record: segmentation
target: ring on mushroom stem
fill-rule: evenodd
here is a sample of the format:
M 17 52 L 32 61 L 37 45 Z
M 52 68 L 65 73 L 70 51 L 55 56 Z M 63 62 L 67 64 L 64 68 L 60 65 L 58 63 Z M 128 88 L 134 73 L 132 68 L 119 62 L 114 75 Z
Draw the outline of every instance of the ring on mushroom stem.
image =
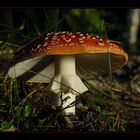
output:
M 54 92 L 54 105 L 59 106 L 62 104 L 62 108 L 64 108 L 76 100 L 76 95 L 81 94 L 88 90 L 88 89 L 83 83 L 80 77 L 84 75 L 84 73 L 95 71 L 108 72 L 110 67 L 108 63 L 108 53 L 110 56 L 110 62 L 112 71 L 119 69 L 125 65 L 128 60 L 128 56 L 125 52 L 119 45 L 119 44 L 109 40 L 100 38 L 95 36 L 91 36 L 88 34 L 77 33 L 61 32 L 55 33 L 49 33 L 31 42 L 24 46 L 15 53 L 11 61 L 12 61 L 9 67 L 8 74 L 10 77 L 15 78 L 29 82 L 44 83 L 49 83 L 49 90 Z M 75 106 L 65 109 L 66 114 L 75 114 Z M 64 100 L 68 96 L 70 97 L 62 103 L 60 96 L 62 92 L 62 99 Z

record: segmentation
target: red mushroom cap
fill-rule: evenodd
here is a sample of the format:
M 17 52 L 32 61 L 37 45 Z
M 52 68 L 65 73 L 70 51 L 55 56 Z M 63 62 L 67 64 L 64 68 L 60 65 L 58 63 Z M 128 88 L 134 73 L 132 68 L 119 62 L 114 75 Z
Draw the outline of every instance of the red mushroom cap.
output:
M 37 39 L 37 40 L 30 43 L 24 46 L 15 53 L 15 60 L 18 61 L 22 61 L 30 58 L 33 57 L 45 55 L 67 55 L 76 54 L 95 53 L 111 53 L 119 55 L 121 55 L 124 57 L 125 57 L 127 63 L 128 58 L 127 54 L 124 51 L 115 41 L 103 39 L 98 37 L 99 36 L 92 36 L 88 34 L 83 34 L 79 32 L 77 33 L 62 32 L 58 32 L 56 33 L 48 33 L 45 37 Z
M 14 62 L 13 67 L 15 64 L 17 65 L 23 61 L 28 60 L 29 63 L 30 60 L 33 61 L 33 58 L 37 59 L 37 57 L 42 57 L 46 58 L 45 62 L 51 63 L 54 59 L 50 57 L 52 57 L 55 55 L 75 55 L 76 57 L 76 61 L 77 67 L 81 67 L 90 71 L 96 70 L 97 71 L 109 71 L 109 68 L 108 63 L 109 59 L 108 54 L 110 55 L 110 59 L 111 63 L 112 71 L 117 69 L 120 68 L 126 64 L 128 60 L 128 56 L 125 52 L 120 46 L 119 44 L 113 41 L 101 38 L 97 36 L 92 36 L 88 34 L 83 34 L 79 32 L 78 33 L 64 32 L 59 32 L 55 33 L 49 33 L 40 37 L 34 41 L 31 42 L 21 48 L 16 52 L 15 52 L 14 56 L 12 60 Z

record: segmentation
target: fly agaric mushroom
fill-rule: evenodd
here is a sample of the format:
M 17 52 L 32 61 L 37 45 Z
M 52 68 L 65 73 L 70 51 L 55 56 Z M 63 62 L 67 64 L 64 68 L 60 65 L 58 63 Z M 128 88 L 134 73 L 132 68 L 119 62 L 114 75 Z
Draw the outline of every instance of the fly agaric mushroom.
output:
M 62 106 L 63 108 L 74 101 L 77 93 L 81 94 L 88 90 L 88 89 L 83 83 L 79 76 L 78 72 L 84 70 L 87 72 L 94 71 L 105 71 L 105 72 L 109 71 L 108 54 L 110 54 L 110 59 L 111 67 L 112 71 L 118 69 L 122 67 L 127 63 L 128 59 L 128 55 L 124 51 L 117 43 L 110 40 L 100 38 L 97 36 L 92 36 L 88 34 L 83 34 L 79 32 L 75 33 L 67 32 L 59 32 L 55 33 L 49 33 L 40 37 L 34 41 L 24 46 L 15 53 L 12 59 L 12 64 L 9 68 L 8 75 L 13 78 L 18 78 L 24 80 L 28 82 L 45 83 L 49 83 L 50 91 L 53 91 L 58 99 L 56 99 L 55 105 L 58 106 L 61 104 L 60 95 L 62 91 L 63 99 L 67 96 L 71 97 L 65 101 Z M 67 115 L 71 113 L 75 115 L 75 106 L 65 109 Z

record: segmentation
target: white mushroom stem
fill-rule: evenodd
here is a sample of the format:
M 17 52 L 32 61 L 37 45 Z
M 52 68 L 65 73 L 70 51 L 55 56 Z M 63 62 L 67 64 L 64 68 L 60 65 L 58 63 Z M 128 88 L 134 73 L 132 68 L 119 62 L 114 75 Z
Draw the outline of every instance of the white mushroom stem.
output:
M 67 107 L 70 104 L 76 100 L 76 94 L 80 94 L 88 90 L 86 86 L 83 83 L 79 77 L 76 73 L 75 58 L 75 56 L 73 55 L 58 55 L 60 56 L 55 56 L 55 73 L 54 78 L 51 84 L 51 88 L 50 90 L 57 94 L 56 95 L 54 98 L 54 102 L 53 102 L 55 106 L 60 106 L 61 104 L 63 108 Z M 75 106 L 73 106 L 66 109 L 65 110 L 65 111 L 67 115 L 71 114 L 75 115 Z M 65 101 L 61 102 L 65 99 L 67 100 Z

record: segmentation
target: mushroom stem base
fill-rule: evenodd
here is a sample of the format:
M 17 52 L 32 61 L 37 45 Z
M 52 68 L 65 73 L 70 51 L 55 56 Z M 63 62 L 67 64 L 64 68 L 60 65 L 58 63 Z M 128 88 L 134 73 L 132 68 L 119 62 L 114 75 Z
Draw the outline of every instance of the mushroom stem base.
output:
M 61 93 L 57 94 L 53 93 L 51 96 L 51 104 L 55 106 L 62 106 L 62 109 L 66 108 L 65 111 L 66 115 L 75 115 L 75 107 L 74 103 L 76 100 L 76 95 L 75 95 L 70 92 L 66 93 Z

